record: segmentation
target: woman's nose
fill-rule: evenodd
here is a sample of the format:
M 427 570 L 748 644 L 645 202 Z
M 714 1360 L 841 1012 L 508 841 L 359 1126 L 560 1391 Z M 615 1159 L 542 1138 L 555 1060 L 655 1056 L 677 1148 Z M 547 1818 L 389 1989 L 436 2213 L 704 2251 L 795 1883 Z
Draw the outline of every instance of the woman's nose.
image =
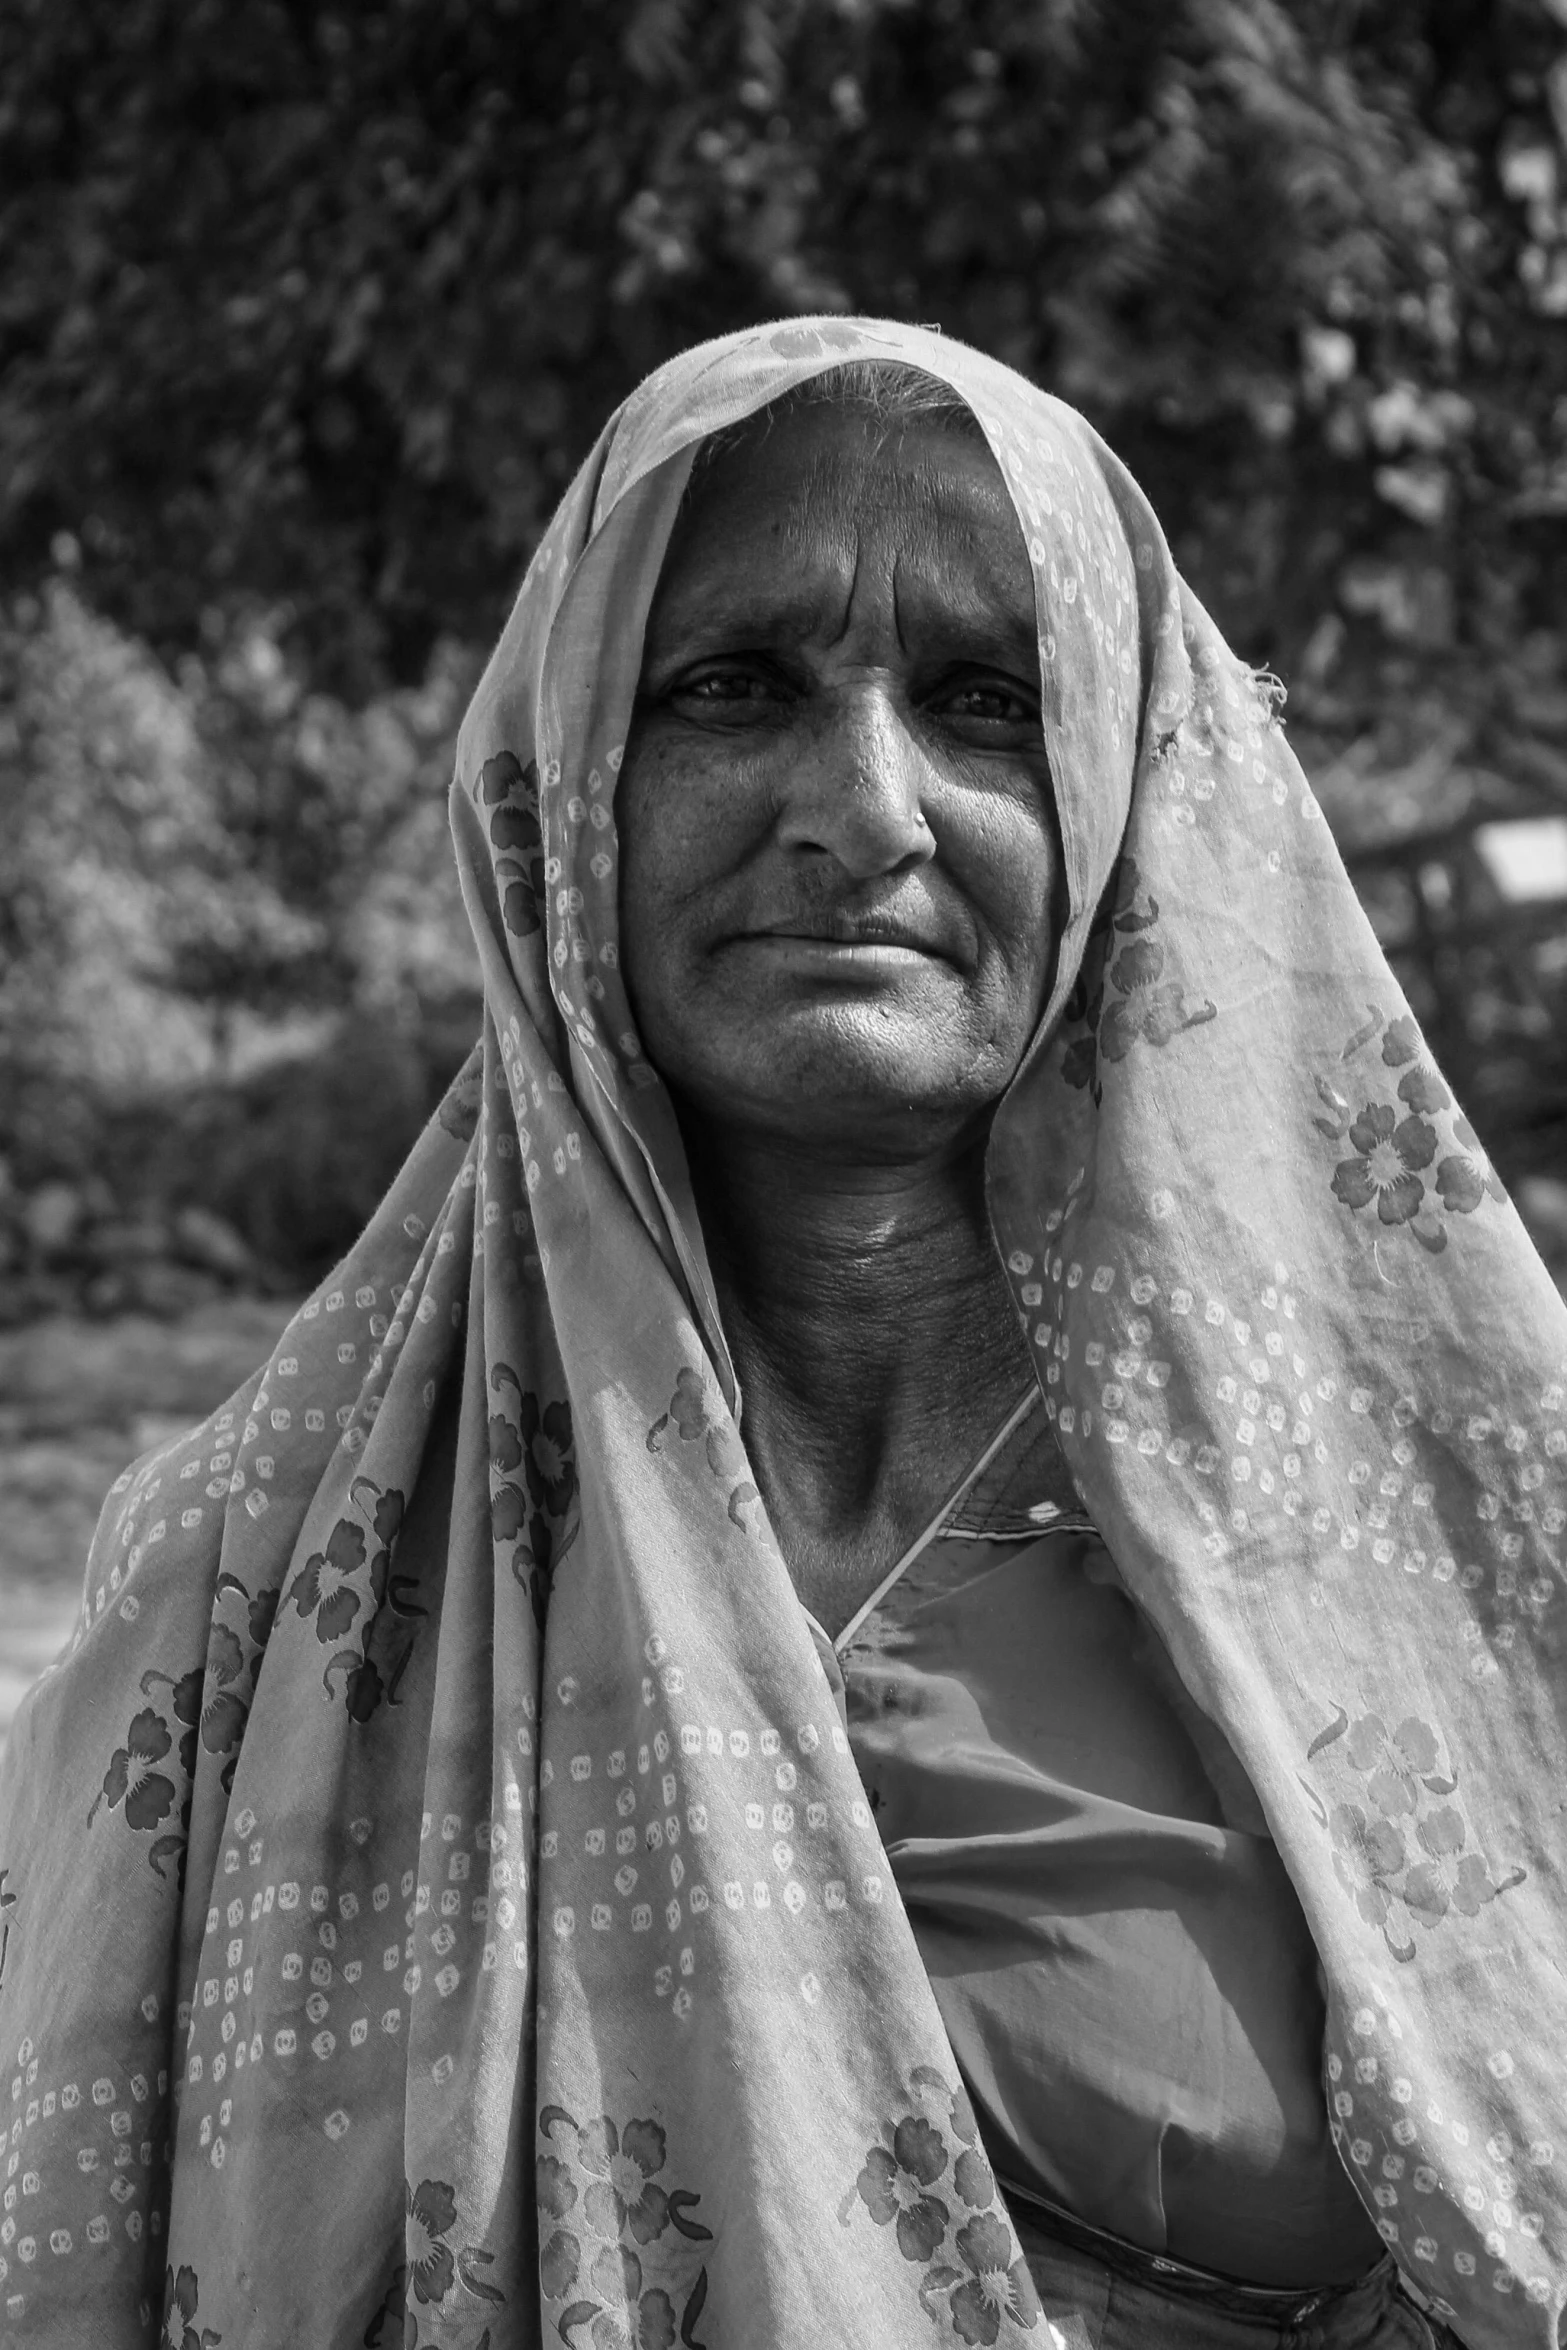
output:
M 778 831 L 786 847 L 823 850 L 858 880 L 872 879 L 928 862 L 936 846 L 922 804 L 932 776 L 929 761 L 892 695 L 877 686 L 844 697 L 815 729 L 808 749 L 791 764 Z

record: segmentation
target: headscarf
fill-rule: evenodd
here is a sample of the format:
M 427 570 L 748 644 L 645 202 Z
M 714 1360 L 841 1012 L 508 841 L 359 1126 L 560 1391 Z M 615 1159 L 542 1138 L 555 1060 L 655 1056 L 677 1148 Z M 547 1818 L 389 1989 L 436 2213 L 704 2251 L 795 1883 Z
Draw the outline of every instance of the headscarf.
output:
M 1249 1776 L 1305 1910 L 1328 1988 L 1324 2080 L 1335 2141 L 1401 2271 L 1474 2348 L 1555 2342 L 1567 2281 L 1561 1790 L 1567 1779 L 1560 1590 L 1567 1327 L 1558 1298 L 1427 1052 L 1262 691 L 1184 586 L 1143 494 L 1083 420 L 997 363 L 927 330 L 838 318 L 756 328 L 673 360 L 613 417 L 548 529 L 460 736 L 452 825 L 486 988 L 483 1042 L 361 1240 L 229 1405 L 122 1476 L 104 1508 L 71 1647 L 19 1712 L 0 1784 L 0 2341 L 47 2345 L 320 2343 L 718 2350 L 1048 2341 L 810 1635 L 752 1477 L 672 1104 L 642 1050 L 618 964 L 615 800 L 649 605 L 695 447 L 822 371 L 862 357 L 923 368 L 971 406 L 1007 482 L 1034 568 L 1045 733 L 1058 807 L 1068 905 L 1051 1000 L 992 1130 L 991 1220 L 1064 1462 L 1190 1694 Z

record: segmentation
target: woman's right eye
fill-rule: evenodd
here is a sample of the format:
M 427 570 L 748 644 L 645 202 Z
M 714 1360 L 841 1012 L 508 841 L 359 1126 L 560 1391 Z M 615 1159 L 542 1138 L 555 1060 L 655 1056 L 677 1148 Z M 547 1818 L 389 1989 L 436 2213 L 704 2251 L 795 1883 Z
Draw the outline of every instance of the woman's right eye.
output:
M 715 711 L 738 711 L 750 706 L 775 703 L 780 697 L 780 683 L 756 668 L 735 666 L 705 671 L 679 679 L 665 692 L 665 701 Z

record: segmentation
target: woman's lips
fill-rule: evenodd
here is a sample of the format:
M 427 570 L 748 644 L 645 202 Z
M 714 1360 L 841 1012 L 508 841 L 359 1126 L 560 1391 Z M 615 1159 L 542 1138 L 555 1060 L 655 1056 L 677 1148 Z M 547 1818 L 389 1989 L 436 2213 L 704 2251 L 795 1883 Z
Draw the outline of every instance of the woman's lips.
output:
M 896 979 L 938 963 L 951 968 L 951 958 L 935 945 L 906 934 L 888 933 L 845 937 L 783 930 L 767 930 L 742 934 L 727 943 L 757 953 L 781 969 L 800 975 L 864 983 Z

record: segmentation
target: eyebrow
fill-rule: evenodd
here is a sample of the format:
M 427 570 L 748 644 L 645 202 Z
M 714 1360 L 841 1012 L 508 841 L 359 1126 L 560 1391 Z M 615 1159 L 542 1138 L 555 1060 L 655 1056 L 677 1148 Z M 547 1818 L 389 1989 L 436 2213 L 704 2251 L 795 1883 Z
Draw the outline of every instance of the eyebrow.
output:
M 781 593 L 769 590 L 750 575 L 732 582 L 721 574 L 681 596 L 670 612 L 651 615 L 644 659 L 657 667 L 699 656 L 691 650 L 693 639 L 712 654 L 762 649 L 807 638 L 821 625 L 822 608 L 819 594 L 803 587 Z M 900 629 L 950 636 L 962 647 L 966 657 L 1032 673 L 1038 667 L 1037 628 L 1032 604 L 1026 620 L 980 582 L 975 596 L 956 608 L 936 595 L 933 583 L 903 574 L 899 583 Z

